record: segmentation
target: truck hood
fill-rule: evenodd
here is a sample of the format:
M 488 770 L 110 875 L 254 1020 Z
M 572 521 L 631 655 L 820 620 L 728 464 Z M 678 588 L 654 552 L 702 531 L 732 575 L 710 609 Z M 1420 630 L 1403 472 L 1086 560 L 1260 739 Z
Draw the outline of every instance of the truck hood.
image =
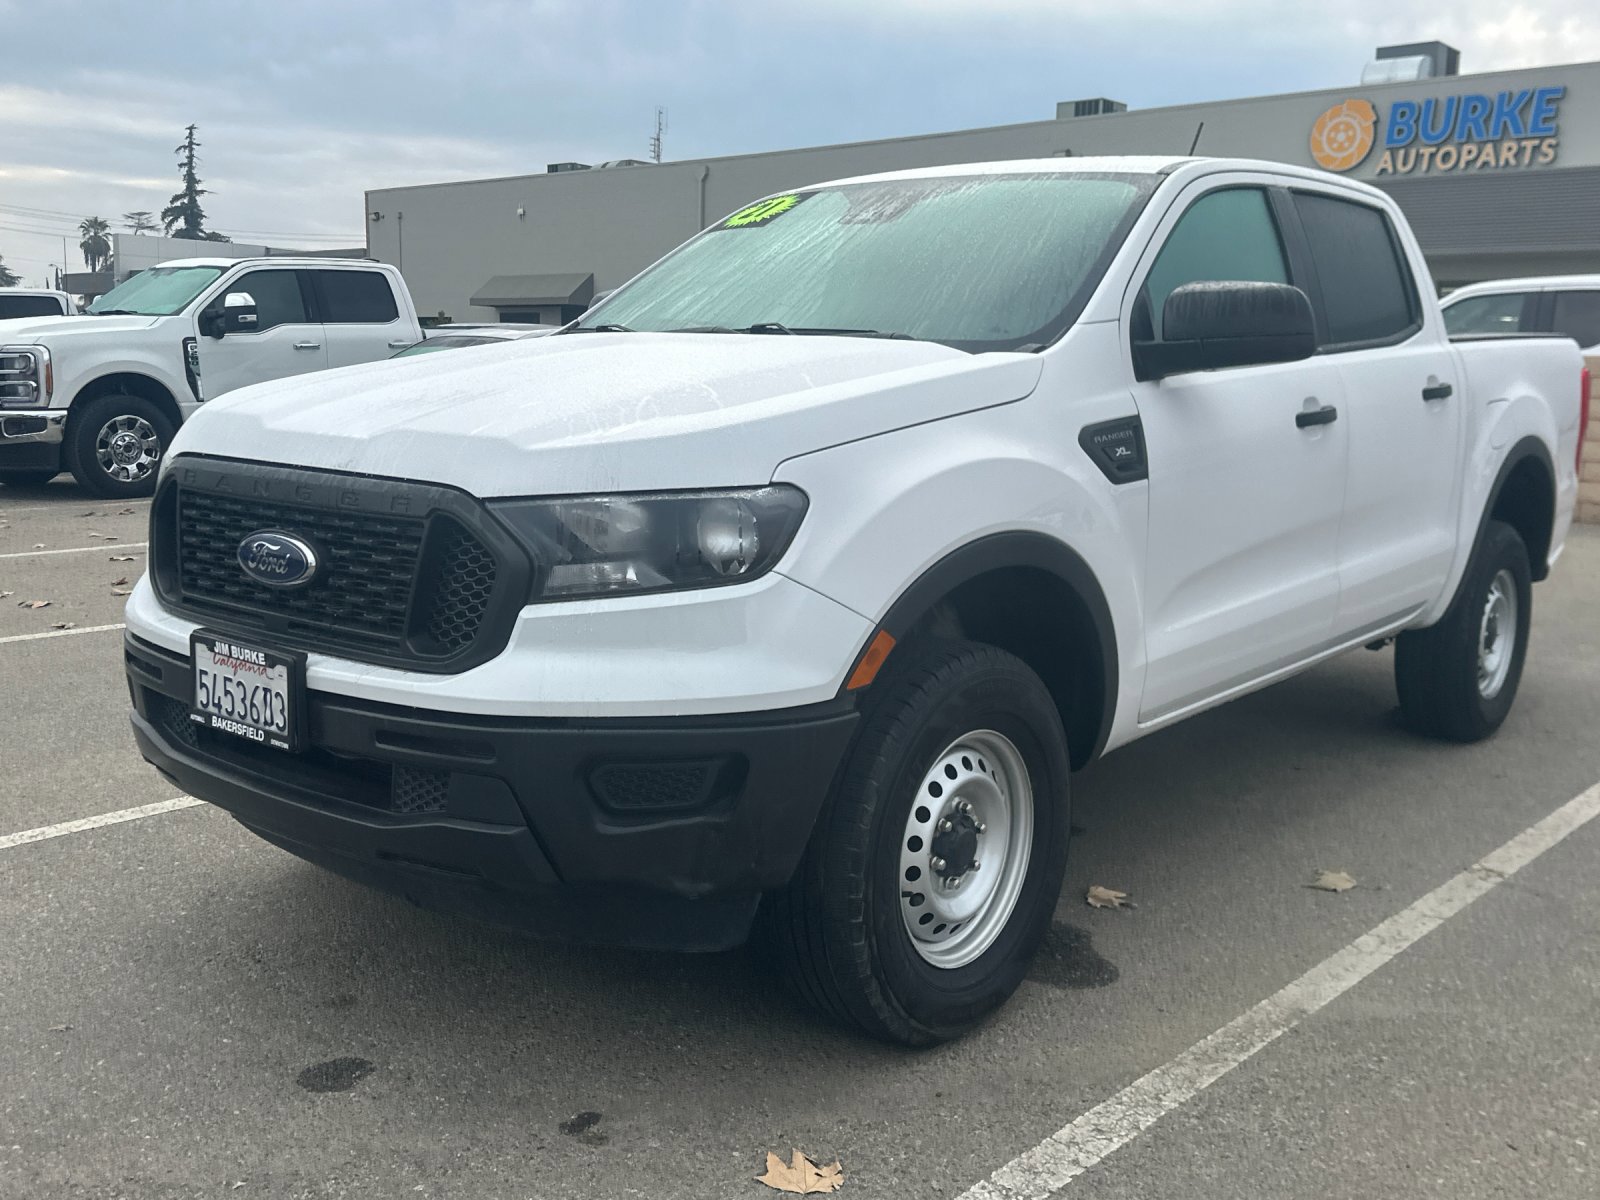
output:
M 783 460 L 840 443 L 1020 399 L 1037 384 L 1041 360 L 1030 354 L 972 355 L 935 343 L 846 337 L 698 334 L 584 333 L 455 350 L 310 375 L 244 388 L 206 404 L 181 430 L 171 450 L 450 484 L 482 497 L 677 489 L 766 483 Z
M 57 336 L 77 336 L 145 330 L 164 318 L 134 315 L 95 316 L 86 314 L 77 316 L 54 316 L 15 318 L 0 321 L 0 344 L 37 344 L 41 342 L 55 343 Z

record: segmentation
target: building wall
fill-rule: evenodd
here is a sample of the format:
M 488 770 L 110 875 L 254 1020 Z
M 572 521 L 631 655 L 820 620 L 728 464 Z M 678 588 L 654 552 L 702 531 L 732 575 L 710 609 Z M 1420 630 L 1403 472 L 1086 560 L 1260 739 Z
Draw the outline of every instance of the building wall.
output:
M 1468 174 L 1381 176 L 1382 156 L 1378 148 L 1348 174 L 1390 187 L 1415 219 L 1419 237 L 1441 282 L 1456 283 L 1532 270 L 1600 270 L 1600 62 L 1567 66 L 1256 98 L 724 158 L 369 191 L 367 201 L 370 254 L 402 268 L 422 313 L 444 312 L 455 320 L 494 320 L 495 310 L 471 307 L 467 301 L 485 280 L 500 273 L 593 272 L 597 291 L 613 288 L 707 224 L 761 196 L 837 177 L 924 166 L 1070 154 L 1199 154 L 1257 157 L 1313 166 L 1309 137 L 1320 115 L 1349 99 L 1366 100 L 1385 112 L 1394 101 L 1563 86 L 1558 144 L 1553 165 L 1501 168 Z
M 1583 468 L 1581 472 L 1577 519 L 1587 523 L 1600 524 L 1600 355 L 1587 359 L 1591 374 L 1590 415 L 1584 446 Z

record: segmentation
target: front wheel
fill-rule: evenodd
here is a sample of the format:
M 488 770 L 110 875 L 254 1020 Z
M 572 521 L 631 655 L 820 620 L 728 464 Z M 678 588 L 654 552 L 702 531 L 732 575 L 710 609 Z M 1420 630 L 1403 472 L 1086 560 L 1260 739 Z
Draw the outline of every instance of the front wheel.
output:
M 95 497 L 121 499 L 150 495 L 154 489 L 160 460 L 176 431 L 172 421 L 151 401 L 126 393 L 108 393 L 80 403 L 82 408 L 75 407 L 67 433 L 65 448 L 66 465 L 80 486 Z
M 1504 522 L 1490 521 L 1467 568 L 1455 599 L 1435 626 L 1402 634 L 1396 642 L 1395 673 L 1402 716 L 1412 729 L 1428 736 L 1461 742 L 1481 741 L 1496 731 L 1508 715 L 1518 689 L 1526 652 L 1531 612 L 1531 575 L 1526 547 L 1516 530 Z
M 1045 685 L 1021 660 L 994 647 L 953 641 L 915 650 L 875 685 L 862 726 L 794 881 L 773 902 L 770 915 L 790 976 L 803 994 L 824 1010 L 882 1040 L 923 1047 L 961 1035 L 1004 1002 L 1020 984 L 1054 913 L 1065 864 L 1068 835 L 1068 750 L 1060 716 Z

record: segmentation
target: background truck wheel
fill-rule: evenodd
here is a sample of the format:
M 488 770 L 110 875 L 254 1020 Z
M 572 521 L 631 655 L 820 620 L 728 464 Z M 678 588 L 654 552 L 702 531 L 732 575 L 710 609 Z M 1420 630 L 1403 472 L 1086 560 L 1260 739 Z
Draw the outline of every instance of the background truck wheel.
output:
M 108 393 L 83 403 L 81 410 L 73 413 L 64 448 L 66 465 L 80 486 L 96 497 L 122 499 L 152 494 L 160 461 L 176 430 L 170 419 L 152 402 L 127 393 Z
M 10 470 L 0 470 L 0 485 L 16 488 L 39 488 L 51 480 L 60 472 L 54 470 L 40 469 L 28 470 L 12 469 Z
M 1443 618 L 1433 627 L 1401 634 L 1396 643 L 1395 672 L 1402 715 L 1412 729 L 1424 735 L 1462 742 L 1482 740 L 1497 730 L 1509 712 L 1516 695 L 1525 658 L 1531 611 L 1531 577 L 1526 547 L 1517 532 L 1506 523 L 1491 521 L 1468 567 L 1457 594 Z
M 1052 918 L 1066 864 L 1070 759 L 1058 711 L 1040 679 L 1018 658 L 990 646 L 944 641 L 910 652 L 873 686 L 862 726 L 793 882 L 771 902 L 768 917 L 786 968 L 799 990 L 818 1007 L 880 1039 L 916 1047 L 959 1036 L 1004 1002 L 1019 985 Z

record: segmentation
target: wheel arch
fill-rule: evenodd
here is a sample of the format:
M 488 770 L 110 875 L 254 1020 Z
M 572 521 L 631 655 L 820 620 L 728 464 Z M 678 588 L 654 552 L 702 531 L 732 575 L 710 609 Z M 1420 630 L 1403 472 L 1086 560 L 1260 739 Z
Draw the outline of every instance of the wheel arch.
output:
M 81 386 L 74 395 L 68 422 L 75 420 L 73 414 L 81 411 L 80 405 L 103 395 L 124 391 L 155 404 L 171 422 L 175 430 L 182 422 L 182 414 L 176 398 L 171 389 L 153 376 L 134 371 L 119 371 L 98 376 Z
M 1539 582 L 1549 575 L 1549 555 L 1556 519 L 1556 475 L 1549 448 L 1540 437 L 1529 435 L 1517 441 L 1503 459 L 1487 497 L 1473 542 L 1474 554 L 1482 541 L 1490 520 L 1502 521 L 1516 529 L 1527 548 L 1532 579 Z
M 1116 706 L 1119 664 L 1115 629 L 1103 589 L 1085 560 L 1067 545 L 1043 533 L 1016 531 L 986 535 L 944 556 L 901 592 L 878 625 L 901 644 L 925 636 L 960 636 L 994 645 L 1019 657 L 1040 675 L 1056 702 L 1067 734 L 1074 770 L 1096 758 L 1108 741 Z

